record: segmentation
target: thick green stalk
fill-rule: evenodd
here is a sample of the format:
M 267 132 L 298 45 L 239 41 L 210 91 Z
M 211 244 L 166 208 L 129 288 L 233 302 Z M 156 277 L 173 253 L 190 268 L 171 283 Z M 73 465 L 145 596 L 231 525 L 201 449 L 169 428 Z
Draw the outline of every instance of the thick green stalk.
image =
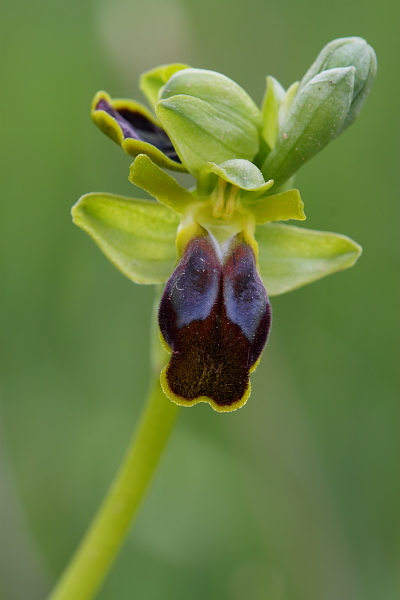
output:
M 93 598 L 102 583 L 124 540 L 149 485 L 168 438 L 177 414 L 179 407 L 167 399 L 160 386 L 158 377 L 156 377 L 137 429 L 128 448 L 125 458 L 106 497 L 81 544 L 77 550 L 65 572 L 48 600 L 89 600 Z

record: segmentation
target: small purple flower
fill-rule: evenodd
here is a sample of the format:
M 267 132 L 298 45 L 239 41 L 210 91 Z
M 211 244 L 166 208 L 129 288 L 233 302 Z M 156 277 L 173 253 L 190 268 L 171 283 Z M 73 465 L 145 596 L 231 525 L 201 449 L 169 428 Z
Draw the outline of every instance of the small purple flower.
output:
M 127 154 L 135 157 L 140 154 L 146 154 L 153 159 L 155 163 L 170 169 L 184 171 L 186 170 L 177 154 L 172 142 L 166 132 L 146 108 L 139 103 L 129 100 L 113 99 L 105 92 L 99 92 L 95 97 L 92 104 L 92 119 L 100 129 L 121 146 Z

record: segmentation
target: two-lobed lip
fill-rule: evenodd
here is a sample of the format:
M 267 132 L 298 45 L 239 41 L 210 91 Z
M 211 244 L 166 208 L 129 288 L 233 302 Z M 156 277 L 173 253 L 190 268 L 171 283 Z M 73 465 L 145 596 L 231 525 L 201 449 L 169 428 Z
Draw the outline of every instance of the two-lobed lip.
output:
M 217 242 L 207 235 L 193 239 L 189 242 L 178 265 L 166 285 L 159 308 L 159 326 L 163 339 L 172 353 L 171 359 L 161 376 L 162 386 L 167 395 L 177 403 L 189 406 L 206 398 L 217 411 L 234 410 L 245 403 L 250 393 L 249 373 L 255 368 L 267 340 L 271 322 L 271 308 L 266 291 L 257 271 L 253 249 L 237 236 L 230 240 L 229 247 L 222 256 L 218 251 Z

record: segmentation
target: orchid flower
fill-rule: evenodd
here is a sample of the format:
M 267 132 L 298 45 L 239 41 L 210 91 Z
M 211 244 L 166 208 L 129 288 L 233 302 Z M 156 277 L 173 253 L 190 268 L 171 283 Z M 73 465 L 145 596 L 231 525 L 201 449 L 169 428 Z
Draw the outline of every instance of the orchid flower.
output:
M 222 74 L 181 64 L 161 66 L 143 75 L 139 84 L 154 112 L 134 101 L 113 98 L 101 91 L 93 99 L 92 117 L 97 126 L 134 158 L 129 175 L 130 181 L 150 194 L 155 200 L 129 198 L 107 193 L 93 193 L 83 196 L 73 208 L 73 221 L 89 234 L 115 266 L 134 283 L 165 285 L 159 308 L 158 320 L 161 342 L 172 357 L 160 373 L 163 392 L 175 403 L 186 407 L 206 401 L 217 411 L 232 411 L 244 405 L 250 394 L 250 375 L 258 365 L 271 325 L 270 297 L 290 291 L 335 272 L 352 266 L 361 254 L 361 247 L 347 236 L 285 224 L 289 220 L 305 220 L 304 207 L 299 191 L 293 188 L 293 176 L 302 165 L 343 131 L 357 116 L 372 84 L 376 69 L 375 53 L 362 38 L 343 38 L 327 44 L 301 81 L 290 86 L 286 91 L 276 79 L 268 77 L 265 97 L 260 109 L 240 86 Z M 163 169 L 190 173 L 196 182 L 192 189 L 187 189 Z

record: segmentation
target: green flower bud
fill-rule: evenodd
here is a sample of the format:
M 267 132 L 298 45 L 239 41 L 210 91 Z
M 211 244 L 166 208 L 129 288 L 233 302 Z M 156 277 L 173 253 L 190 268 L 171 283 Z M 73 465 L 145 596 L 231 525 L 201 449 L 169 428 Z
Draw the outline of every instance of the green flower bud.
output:
M 233 159 L 253 160 L 259 149 L 262 114 L 253 101 L 241 87 L 227 77 L 212 71 L 188 68 L 175 73 L 159 91 L 160 100 L 156 106 L 156 113 L 165 130 L 172 141 L 180 159 L 191 173 L 196 177 L 203 164 L 210 161 L 218 164 Z
M 356 119 L 369 92 L 373 83 L 377 69 L 377 61 L 375 53 L 371 46 L 363 39 L 359 37 L 349 37 L 334 40 L 326 45 L 322 50 L 303 78 L 300 85 L 300 90 L 316 75 L 323 71 L 341 67 L 347 67 L 354 66 L 356 70 L 354 81 L 354 91 L 349 112 L 345 120 L 339 133 L 343 131 Z
M 231 119 L 237 121 L 252 125 L 257 129 L 261 128 L 262 122 L 261 112 L 249 95 L 237 84 L 226 76 L 216 72 L 202 69 L 188 68 L 175 73 L 159 92 L 159 98 L 162 100 L 181 94 L 188 96 L 193 96 L 206 102 Z
M 374 51 L 363 38 L 355 37 L 335 39 L 324 47 L 303 78 L 288 109 L 284 110 L 285 97 L 278 102 L 275 98 L 275 111 L 271 110 L 271 102 L 265 102 L 263 134 L 272 150 L 263 163 L 262 170 L 264 177 L 275 179 L 275 185 L 279 187 L 293 175 L 302 165 L 347 128 L 357 117 L 375 78 L 377 63 Z M 274 91 L 271 86 L 270 97 Z
M 275 146 L 267 157 L 261 169 L 265 179 L 274 179 L 277 188 L 286 181 L 308 160 L 335 138 L 341 130 L 349 112 L 354 90 L 355 67 L 329 69 L 318 74 L 309 81 L 296 95 L 287 113 L 286 119 L 279 128 Z

